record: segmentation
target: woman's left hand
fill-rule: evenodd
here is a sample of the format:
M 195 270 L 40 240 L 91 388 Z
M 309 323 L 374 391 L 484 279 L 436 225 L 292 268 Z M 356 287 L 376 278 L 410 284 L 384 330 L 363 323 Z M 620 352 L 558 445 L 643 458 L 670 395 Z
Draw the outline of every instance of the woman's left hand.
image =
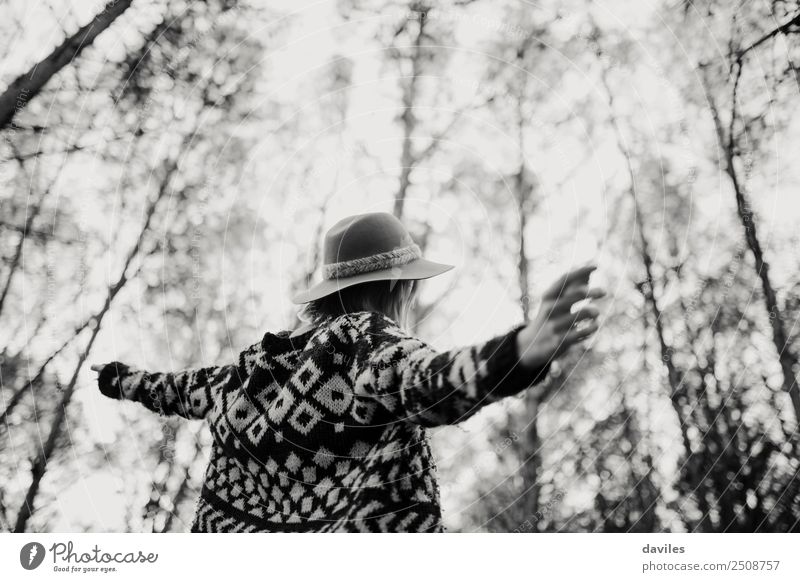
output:
M 561 356 L 573 346 L 584 341 L 593 335 L 599 328 L 600 311 L 590 301 L 605 296 L 604 289 L 589 287 L 590 275 L 597 267 L 587 266 L 575 270 L 563 276 L 545 292 L 539 311 L 529 324 L 520 330 L 517 336 L 517 351 L 520 361 L 523 365 L 532 369 L 538 369 Z M 582 302 L 587 303 L 573 311 L 574 304 Z

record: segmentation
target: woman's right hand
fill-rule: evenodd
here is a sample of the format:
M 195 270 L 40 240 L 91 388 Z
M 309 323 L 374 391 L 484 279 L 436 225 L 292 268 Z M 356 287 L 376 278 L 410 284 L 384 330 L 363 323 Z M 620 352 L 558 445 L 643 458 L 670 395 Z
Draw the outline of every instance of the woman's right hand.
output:
M 98 364 L 94 364 L 90 366 L 90 368 L 91 370 L 99 373 L 102 371 L 105 366 L 106 365 Z
M 600 315 L 599 310 L 588 301 L 605 296 L 605 291 L 599 288 L 589 288 L 589 279 L 596 266 L 586 266 L 572 271 L 558 279 L 545 293 L 537 315 L 517 335 L 517 352 L 521 363 L 532 370 L 539 369 L 562 355 L 573 346 L 587 339 L 598 330 L 597 320 Z M 573 312 L 572 307 L 581 300 L 588 302 Z

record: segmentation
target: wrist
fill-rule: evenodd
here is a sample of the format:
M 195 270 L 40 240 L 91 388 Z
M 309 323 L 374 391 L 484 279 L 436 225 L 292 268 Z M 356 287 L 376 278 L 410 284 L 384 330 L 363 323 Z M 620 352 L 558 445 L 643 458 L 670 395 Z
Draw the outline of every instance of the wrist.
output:
M 534 346 L 535 340 L 535 331 L 529 326 L 525 326 L 520 328 L 516 335 L 515 342 L 517 359 L 520 365 L 527 370 L 532 371 L 537 370 L 548 364 L 549 359 L 542 356 L 539 350 Z
M 525 343 L 524 335 L 521 342 L 519 337 L 525 329 L 522 325 L 486 343 L 485 348 L 488 355 L 487 363 L 489 380 L 493 385 L 489 391 L 496 397 L 511 396 L 543 380 L 549 371 L 549 365 L 545 362 L 541 366 L 530 360 L 526 364 L 520 357 L 520 345 Z

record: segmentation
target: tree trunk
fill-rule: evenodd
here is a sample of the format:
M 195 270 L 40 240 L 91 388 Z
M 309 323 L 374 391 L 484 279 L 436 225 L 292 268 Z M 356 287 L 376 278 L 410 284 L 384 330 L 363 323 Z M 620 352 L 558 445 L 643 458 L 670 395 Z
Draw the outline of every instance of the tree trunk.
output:
M 519 218 L 518 247 L 518 259 L 517 263 L 518 279 L 520 294 L 519 303 L 523 322 L 527 324 L 530 318 L 530 296 L 529 263 L 526 250 L 527 206 L 528 208 L 527 199 L 528 194 L 525 179 L 525 166 L 523 161 L 515 180 Z
M 417 80 L 420 73 L 420 63 L 422 55 L 421 43 L 423 38 L 426 23 L 425 12 L 420 12 L 418 30 L 414 41 L 413 52 L 411 58 L 411 76 L 403 91 L 403 112 L 401 116 L 403 131 L 403 139 L 401 157 L 401 165 L 398 190 L 395 196 L 393 212 L 398 219 L 403 220 L 404 207 L 408 188 L 410 184 L 410 175 L 417 161 L 413 151 L 413 138 L 416 125 L 416 117 L 414 111 L 417 95 Z
M 24 532 L 34 509 L 41 482 L 46 472 L 48 463 L 54 452 L 66 418 L 67 408 L 71 402 L 80 372 L 92 348 L 101 326 L 102 320 L 108 312 L 116 296 L 128 281 L 127 272 L 132 262 L 139 254 L 144 239 L 149 230 L 158 203 L 166 194 L 171 178 L 177 167 L 177 162 L 170 162 L 156 197 L 149 206 L 143 226 L 134 245 L 129 252 L 118 279 L 109 289 L 104 303 L 93 319 L 94 324 L 91 335 L 77 362 L 67 387 L 64 389 L 54 417 L 48 437 L 33 462 L 31 470 L 32 480 L 18 514 L 14 532 Z
M 15 79 L 0 96 L 0 131 L 11 124 L 16 116 L 38 94 L 48 81 L 78 56 L 87 47 L 122 14 L 130 7 L 132 0 L 111 0 L 91 21 L 65 40 L 45 58 L 31 67 L 28 71 Z
M 191 482 L 190 470 L 193 465 L 201 459 L 204 458 L 203 453 L 203 448 L 200 443 L 199 435 L 196 435 L 196 449 L 195 456 L 183 470 L 184 475 L 180 485 L 174 495 L 172 501 L 172 509 L 167 515 L 163 530 L 164 533 L 173 531 L 173 524 L 179 510 L 180 505 L 187 497 L 191 491 Z
M 643 218 L 636 190 L 636 181 L 631 154 L 625 144 L 616 115 L 614 95 L 609 84 L 605 67 L 601 65 L 601 82 L 606 93 L 609 109 L 609 120 L 614 132 L 617 147 L 625 160 L 629 183 L 628 193 L 632 201 L 636 229 L 638 233 L 640 253 L 645 272 L 646 281 L 637 285 L 637 288 L 651 311 L 655 321 L 655 329 L 658 337 L 661 356 L 667 371 L 670 388 L 670 399 L 680 424 L 685 449 L 687 454 L 691 453 L 690 443 L 682 407 L 686 399 L 685 387 L 679 371 L 674 363 L 672 349 L 665 339 L 662 313 L 655 296 L 653 267 L 654 263 L 645 232 Z
M 718 144 L 724 156 L 724 168 L 730 179 L 735 197 L 738 217 L 743 227 L 746 242 L 754 257 L 756 273 L 760 279 L 768 317 L 772 331 L 773 340 L 778 356 L 783 375 L 783 390 L 789 394 L 795 414 L 795 420 L 800 423 L 800 389 L 795 371 L 798 367 L 798 357 L 792 352 L 784 326 L 784 317 L 778 302 L 776 293 L 769 274 L 769 264 L 766 262 L 757 230 L 756 220 L 737 170 L 735 163 L 737 156 L 733 131 L 736 119 L 736 92 L 742 69 L 742 63 L 740 59 L 735 65 L 735 79 L 733 89 L 731 119 L 727 136 L 720 117 L 716 103 L 708 87 L 705 71 L 701 69 L 701 76 L 714 123 Z
M 617 146 L 625 160 L 629 181 L 628 191 L 634 206 L 635 227 L 638 232 L 641 258 L 644 267 L 646 280 L 636 286 L 652 313 L 662 361 L 667 371 L 667 376 L 670 389 L 670 401 L 678 421 L 686 456 L 685 469 L 696 486 L 694 490 L 702 516 L 698 527 L 702 530 L 709 514 L 709 506 L 702 483 L 702 475 L 703 467 L 699 467 L 693 456 L 688 429 L 688 419 L 684 411 L 689 403 L 685 383 L 674 361 L 673 350 L 666 340 L 663 322 L 663 315 L 655 296 L 653 267 L 654 263 L 645 231 L 643 217 L 638 200 L 632 156 L 625 144 L 616 115 L 614 96 L 607 78 L 607 70 L 603 67 L 601 71 L 601 81 L 607 96 L 610 114 L 609 119 L 613 129 Z
M 540 518 L 539 513 L 541 489 L 539 482 L 542 463 L 541 454 L 542 443 L 539 432 L 539 409 L 542 396 L 539 391 L 529 390 L 524 394 L 525 418 L 529 421 L 524 436 L 524 444 L 522 448 L 521 471 L 523 479 L 523 490 L 520 495 L 523 507 L 523 515 L 532 520 L 534 531 L 540 531 Z M 518 170 L 514 178 L 515 194 L 519 218 L 517 256 L 517 271 L 519 290 L 519 305 L 523 321 L 526 325 L 530 320 L 530 295 L 529 262 L 526 249 L 526 233 L 528 214 L 531 208 L 532 185 L 528 183 L 524 136 L 525 122 L 522 113 L 522 102 L 525 91 L 522 87 L 517 98 L 517 129 L 518 147 L 520 151 L 520 160 Z M 523 53 L 519 58 L 525 58 Z
M 162 512 L 161 499 L 168 496 L 170 480 L 176 468 L 174 445 L 173 441 L 177 441 L 179 431 L 182 423 L 179 419 L 169 419 L 162 426 L 162 435 L 158 448 L 158 459 L 155 465 L 153 473 L 160 473 L 159 469 L 163 466 L 164 472 L 163 478 L 152 482 L 150 496 L 142 511 L 142 516 L 145 527 L 151 533 L 159 533 L 163 530 L 158 529 L 158 517 Z
M 179 506 L 188 495 L 190 488 L 190 478 L 189 471 L 191 464 L 183 469 L 184 477 L 179 486 L 172 499 L 172 507 L 171 511 L 167 512 L 163 528 L 160 533 L 167 533 L 173 530 L 172 529 L 173 525 Z

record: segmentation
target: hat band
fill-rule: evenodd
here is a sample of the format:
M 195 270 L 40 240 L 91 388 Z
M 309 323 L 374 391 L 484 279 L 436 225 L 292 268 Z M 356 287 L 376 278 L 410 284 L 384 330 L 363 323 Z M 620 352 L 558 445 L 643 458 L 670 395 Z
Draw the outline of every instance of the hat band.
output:
M 405 265 L 422 256 L 421 250 L 417 244 L 412 244 L 407 246 L 365 257 L 329 264 L 323 265 L 323 279 L 338 279 L 356 275 Z

